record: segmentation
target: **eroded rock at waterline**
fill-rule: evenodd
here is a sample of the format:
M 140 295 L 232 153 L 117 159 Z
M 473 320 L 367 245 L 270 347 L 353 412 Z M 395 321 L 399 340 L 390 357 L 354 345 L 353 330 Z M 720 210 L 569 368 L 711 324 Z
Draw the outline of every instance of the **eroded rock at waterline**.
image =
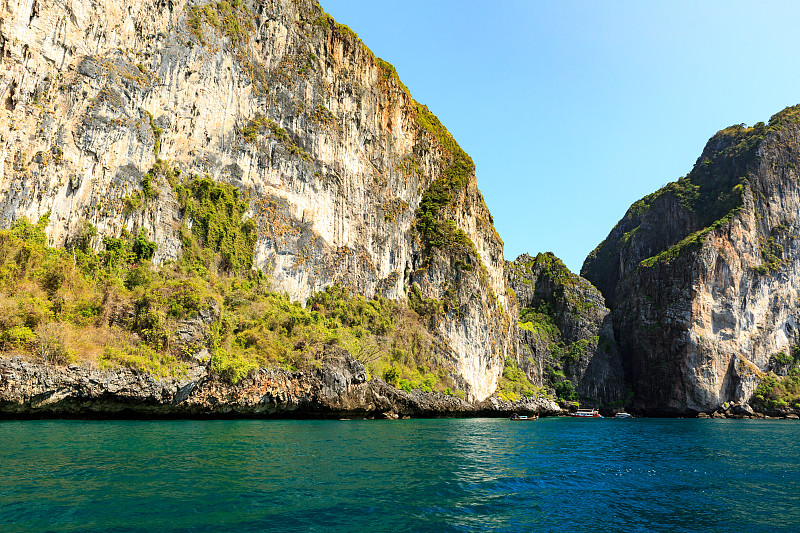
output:
M 473 404 L 452 396 L 415 390 L 410 392 L 398 390 L 377 379 L 368 380 L 364 366 L 342 351 L 328 356 L 320 369 L 298 372 L 275 368 L 262 368 L 236 384 L 227 383 L 207 374 L 203 366 L 195 366 L 182 378 L 160 378 L 124 369 L 100 369 L 77 366 L 61 367 L 30 362 L 17 358 L 0 358 L 0 416 L 25 418 L 48 417 L 104 418 L 125 417 L 191 417 L 214 418 L 237 417 L 361 417 L 384 418 L 454 416 L 503 416 L 511 412 L 524 412 L 534 414 L 558 414 L 561 410 L 552 402 L 544 399 L 503 402 L 493 398 L 479 404 Z

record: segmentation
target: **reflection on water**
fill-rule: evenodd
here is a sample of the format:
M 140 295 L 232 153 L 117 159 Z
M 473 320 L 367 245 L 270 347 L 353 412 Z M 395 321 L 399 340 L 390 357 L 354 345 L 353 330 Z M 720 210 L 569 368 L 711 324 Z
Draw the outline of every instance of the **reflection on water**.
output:
M 499 419 L 351 421 L 48 421 L 0 422 L 0 531 L 478 531 L 797 531 L 800 523 L 800 423 L 788 421 L 549 419 L 523 423 Z

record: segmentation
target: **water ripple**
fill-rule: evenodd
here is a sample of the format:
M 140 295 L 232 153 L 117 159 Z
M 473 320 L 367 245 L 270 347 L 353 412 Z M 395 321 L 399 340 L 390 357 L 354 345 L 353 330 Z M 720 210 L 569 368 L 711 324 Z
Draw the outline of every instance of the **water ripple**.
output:
M 800 423 L 772 421 L 678 420 L 602 420 L 544 419 L 529 424 L 511 424 L 505 420 L 475 419 L 463 420 L 351 421 L 169 421 L 50 421 L 0 422 L 0 531 L 179 531 L 563 531 L 794 532 L 800 530 Z

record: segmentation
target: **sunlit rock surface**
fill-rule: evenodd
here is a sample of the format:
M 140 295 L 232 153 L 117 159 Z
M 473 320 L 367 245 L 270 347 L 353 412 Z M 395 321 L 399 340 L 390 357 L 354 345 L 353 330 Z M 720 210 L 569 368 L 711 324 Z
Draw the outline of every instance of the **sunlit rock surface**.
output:
M 438 214 L 468 237 L 469 245 L 428 247 L 414 228 L 415 214 L 427 189 L 444 174 L 454 148 L 419 121 L 420 108 L 389 65 L 376 58 L 349 29 L 332 21 L 314 1 L 270 0 L 251 3 L 192 3 L 167 1 L 11 0 L 0 5 L 0 222 L 5 228 L 23 216 L 33 220 L 50 212 L 49 243 L 63 246 L 86 219 L 99 229 L 93 247 L 102 249 L 102 237 L 142 231 L 158 245 L 155 262 L 174 260 L 181 252 L 179 207 L 169 183 L 157 172 L 148 184 L 154 193 L 146 194 L 147 172 L 161 159 L 184 176 L 203 175 L 232 184 L 249 193 L 250 215 L 257 223 L 256 266 L 274 278 L 275 288 L 300 301 L 330 284 L 341 283 L 368 297 L 377 294 L 401 300 L 415 283 L 425 298 L 443 299 L 446 292 L 454 305 L 436 324 L 441 353 L 469 400 L 482 400 L 494 392 L 504 359 L 513 343 L 511 305 L 506 295 L 502 244 L 471 172 Z

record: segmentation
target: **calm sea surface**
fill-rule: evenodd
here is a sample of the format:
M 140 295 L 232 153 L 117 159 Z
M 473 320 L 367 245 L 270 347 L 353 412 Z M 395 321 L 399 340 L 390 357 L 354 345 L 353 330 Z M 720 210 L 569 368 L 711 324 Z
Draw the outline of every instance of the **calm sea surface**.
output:
M 504 419 L 351 421 L 0 421 L 0 532 L 35 531 L 543 531 L 637 531 L 800 532 L 800 422 L 652 419 L 618 420 L 584 420 L 553 418 L 530 422 L 512 422 Z

